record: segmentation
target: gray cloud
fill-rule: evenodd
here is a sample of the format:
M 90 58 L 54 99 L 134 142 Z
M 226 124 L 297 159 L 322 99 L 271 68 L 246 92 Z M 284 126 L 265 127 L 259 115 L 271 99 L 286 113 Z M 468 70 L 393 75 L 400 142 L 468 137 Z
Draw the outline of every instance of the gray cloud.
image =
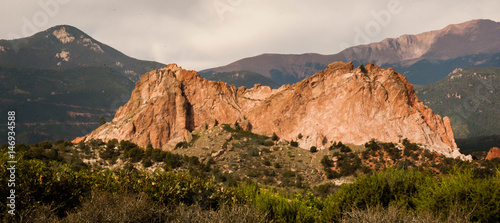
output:
M 97 1 L 55 0 L 38 0 L 34 1 L 4 1 L 0 10 L 0 20 L 2 24 L 0 38 L 4 39 L 31 34 L 22 31 L 27 21 L 33 23 L 38 32 L 55 25 L 66 24 L 75 26 L 98 40 L 111 46 L 135 58 L 159 61 L 165 63 L 177 63 L 185 68 L 198 70 L 211 67 L 224 65 L 239 59 L 264 53 L 304 53 L 313 52 L 327 54 L 339 52 L 344 47 L 356 44 L 356 36 L 360 30 L 368 37 L 364 39 L 370 42 L 380 41 L 385 38 L 439 29 L 449 24 L 454 24 L 473 19 L 482 18 L 500 21 L 500 15 L 497 11 L 500 7 L 500 2 L 495 0 L 464 1 L 396 0 L 368 1 L 336 1 L 320 0 L 316 1 L 284 0 L 267 1 L 261 0 L 211 0 L 207 1 L 163 0 L 135 1 L 126 2 L 117 0 Z M 375 14 L 381 15 L 396 6 L 398 13 L 390 13 L 390 18 L 386 24 L 377 20 Z M 58 3 L 56 7 L 48 3 Z M 40 5 L 49 5 L 48 9 Z M 379 24 L 379 29 L 372 24 Z M 44 12 L 47 19 L 43 19 Z

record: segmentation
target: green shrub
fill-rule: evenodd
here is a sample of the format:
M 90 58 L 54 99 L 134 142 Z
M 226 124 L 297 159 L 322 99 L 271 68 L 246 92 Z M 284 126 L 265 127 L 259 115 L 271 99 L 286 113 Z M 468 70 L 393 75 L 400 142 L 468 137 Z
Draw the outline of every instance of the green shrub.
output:
M 151 158 L 153 150 L 153 148 L 148 146 L 144 151 L 145 151 L 145 157 L 147 157 Z
M 52 148 L 52 143 L 49 141 L 42 141 L 38 143 L 31 145 L 34 147 L 38 147 L 44 149 L 48 149 Z
M 123 140 L 121 141 L 120 142 L 120 150 L 127 152 L 129 150 L 133 148 L 139 147 L 136 144 L 127 140 Z
M 163 160 L 168 170 L 169 169 L 174 169 L 178 167 L 182 166 L 183 163 L 182 156 L 168 152 L 166 154 L 165 152 L 165 157 Z
M 153 164 L 150 158 L 146 158 L 142 160 L 142 163 L 143 167 L 147 168 L 153 165 Z
M 397 148 L 396 147 L 393 143 L 381 143 L 381 146 L 385 152 L 387 152 L 392 160 L 395 161 L 396 161 L 402 158 L 401 155 L 401 151 Z
M 185 148 L 187 148 L 189 146 L 187 142 L 185 141 L 181 141 L 183 142 L 179 142 L 175 145 L 174 149 Z
M 416 152 L 418 153 L 415 153 L 411 154 L 411 158 L 415 161 L 418 161 L 419 159 L 420 153 Z
M 349 148 L 349 147 L 345 145 L 340 141 L 339 142 L 335 142 L 329 147 L 329 151 L 330 150 L 340 149 L 341 152 L 346 153 L 353 151 Z
M 153 149 L 151 153 L 151 159 L 156 162 L 160 162 L 163 161 L 166 156 L 167 152 L 165 151 L 163 151 L 159 149 Z
M 403 152 L 404 156 L 411 157 L 415 157 L 414 152 L 419 150 L 419 148 L 417 144 L 415 143 L 410 143 L 407 138 L 403 139 L 402 143 L 404 147 L 404 148 Z
M 344 153 L 348 153 L 353 151 L 347 146 L 344 146 L 340 148 L 340 151 Z
M 365 74 L 367 73 L 367 71 L 363 64 L 362 63 L 359 67 L 360 71 Z
M 106 144 L 107 147 L 111 148 L 115 148 L 117 144 L 118 145 L 119 144 L 117 139 L 111 139 L 113 140 L 109 140 Z
M 424 152 L 423 156 L 432 161 L 433 160 L 436 158 L 436 154 L 427 149 L 425 149 Z
M 380 147 L 376 141 L 375 139 L 372 139 L 368 142 L 364 144 L 366 145 L 364 145 L 367 150 L 372 151 L 376 151 L 380 149 Z
M 54 144 L 54 146 L 62 146 L 64 147 L 73 146 L 73 143 L 68 141 L 63 140 L 61 139 L 62 140 L 57 140 Z
M 320 162 L 323 166 L 325 168 L 333 167 L 334 165 L 333 166 L 333 161 L 327 156 L 329 155 L 324 155 Z
M 101 140 L 103 139 L 92 139 L 88 142 L 92 149 L 97 149 L 101 146 L 106 144 Z
M 274 142 L 272 141 L 267 140 L 265 141 L 264 141 L 262 145 L 270 147 L 268 146 L 274 146 Z
M 368 160 L 370 155 L 370 151 L 369 150 L 365 150 L 360 154 L 362 154 L 362 158 L 365 160 Z
M 263 164 L 267 166 L 271 166 L 271 164 L 269 160 L 264 160 Z
M 436 215 L 445 217 L 451 210 L 457 206 L 461 208 L 467 213 L 471 213 L 471 220 L 475 222 L 497 222 L 500 217 L 500 191 L 497 189 L 500 188 L 500 171 L 497 170 L 496 175 L 481 179 L 475 178 L 473 169 L 469 168 L 465 168 L 455 167 L 450 174 L 444 176 L 439 180 L 429 180 L 424 184 L 420 184 L 417 188 L 420 192 L 418 197 L 416 198 L 417 210 L 422 211 L 431 211 Z
M 323 198 L 325 198 L 329 195 L 334 193 L 338 188 L 335 184 L 331 183 L 325 183 L 313 187 L 312 190 L 316 197 L 317 196 Z
M 329 179 L 333 179 L 341 177 L 342 175 L 337 172 L 337 171 L 329 169 L 330 168 L 325 168 L 325 174 L 328 180 Z
M 340 217 L 344 211 L 349 211 L 352 207 L 363 209 L 367 207 L 374 207 L 378 206 L 387 207 L 391 204 L 399 205 L 403 205 L 407 207 L 415 207 L 414 199 L 417 195 L 417 187 L 429 178 L 420 172 L 391 169 L 388 169 L 380 173 L 363 177 L 357 179 L 351 184 L 343 184 L 341 188 L 334 196 L 333 200 L 339 200 L 334 215 Z
M 259 156 L 259 149 L 252 147 L 251 147 L 247 149 L 247 153 L 251 156 Z
M 276 222 L 314 222 L 319 220 L 319 216 L 320 208 L 319 206 L 321 202 L 318 198 L 315 198 L 310 192 L 304 197 L 300 195 L 294 197 L 289 199 L 278 193 L 274 191 L 264 190 L 260 190 L 260 193 L 256 195 L 255 202 L 255 206 L 261 211 L 265 211 L 268 213 L 268 217 Z
M 298 147 L 298 142 L 292 140 L 290 143 L 291 146 L 294 147 Z
M 131 194 L 115 193 L 111 193 L 104 191 L 95 191 L 88 199 L 84 201 L 81 207 L 74 211 L 70 212 L 68 216 L 63 220 L 67 222 L 155 222 L 166 221 L 168 220 L 167 209 L 165 206 L 154 201 L 150 197 L 144 193 Z
M 267 218 L 266 211 L 258 210 L 255 206 L 251 205 L 239 205 L 235 206 L 225 205 L 216 210 L 208 210 L 204 209 L 201 205 L 195 205 L 189 206 L 181 204 L 181 205 L 168 212 L 172 214 L 172 217 L 168 218 L 168 221 L 161 221 L 164 222 L 261 222 L 263 223 L 270 222 Z
M 274 141 L 280 140 L 278 139 L 280 138 L 276 135 L 277 134 L 273 132 L 271 139 Z
M 406 223 L 423 222 L 428 223 L 463 222 L 465 223 L 470 222 L 468 214 L 457 208 L 451 211 L 448 215 L 449 216 L 446 220 L 442 220 L 438 217 L 435 217 L 432 213 L 428 212 L 418 213 L 414 213 L 410 212 L 403 207 L 395 205 L 391 205 L 386 208 L 380 206 L 372 207 L 367 207 L 365 211 L 365 209 L 354 208 L 348 212 L 343 214 L 341 222 L 346 223 L 371 222 L 393 222 Z
M 337 167 L 340 171 L 340 175 L 344 176 L 348 176 L 354 174 L 362 165 L 361 159 L 356 155 L 355 155 L 351 153 L 348 155 L 343 154 L 338 157 L 337 163 Z
M 143 149 L 138 147 L 135 147 L 130 149 L 123 154 L 125 154 L 125 158 L 127 158 L 131 161 L 130 162 L 134 163 L 138 162 L 142 160 L 144 156 L 144 151 Z
M 310 151 L 312 153 L 314 153 L 318 151 L 316 146 L 311 146 Z
M 115 158 L 113 157 L 117 157 L 121 154 L 117 151 L 115 151 L 114 147 L 116 146 L 112 145 L 108 145 L 103 151 L 99 153 L 100 157 L 101 158 L 105 160 L 109 160 Z
M 62 216 L 68 211 L 80 205 L 82 198 L 90 193 L 91 189 L 91 178 L 86 170 L 78 171 L 73 171 L 68 164 L 64 164 L 53 161 L 46 163 L 40 160 L 33 159 L 31 160 L 18 160 L 16 167 L 16 204 L 16 213 L 31 209 L 38 205 L 44 205 L 57 204 L 52 210 L 57 216 Z M 7 157 L 4 153 L 1 158 L 0 173 L 3 176 L 7 176 Z M 1 194 L 7 197 L 9 193 L 8 190 L 13 188 L 8 188 L 7 177 L 1 177 L 0 182 L 5 186 L 0 188 Z M 1 205 L 0 210 L 3 213 L 7 213 L 7 205 Z
M 253 139 L 260 141 L 263 141 L 270 138 L 268 136 L 260 135 L 253 133 L 250 131 L 246 131 L 242 129 L 237 126 L 235 129 L 231 128 L 231 126 L 227 124 L 222 124 L 222 127 L 225 131 L 235 133 L 237 134 L 233 135 L 235 139 L 239 139 L 243 137 L 245 137 Z
M 274 168 L 281 168 L 281 165 L 277 162 L 276 162 L 273 164 Z

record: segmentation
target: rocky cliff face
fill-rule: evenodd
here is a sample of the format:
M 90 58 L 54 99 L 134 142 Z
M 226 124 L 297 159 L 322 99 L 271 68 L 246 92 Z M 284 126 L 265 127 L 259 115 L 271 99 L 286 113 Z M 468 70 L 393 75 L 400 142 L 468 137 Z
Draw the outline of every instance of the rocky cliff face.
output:
M 320 147 L 326 147 L 334 141 L 341 141 L 345 143 L 362 144 L 373 138 L 388 142 L 397 142 L 403 138 L 407 138 L 413 142 L 420 143 L 427 148 L 452 157 L 461 156 L 455 143 L 453 133 L 448 119 L 435 114 L 416 97 L 413 87 L 403 76 L 391 69 L 383 69 L 369 63 L 364 70 L 354 69 L 352 63 L 335 62 L 306 80 L 293 85 L 285 85 L 278 89 L 257 85 L 250 89 L 244 87 L 236 88 L 221 82 L 208 81 L 193 71 L 184 70 L 174 64 L 145 74 L 137 84 L 129 102 L 119 109 L 114 119 L 85 137 L 84 141 L 94 138 L 109 140 L 114 138 L 130 140 L 144 147 L 150 142 L 154 147 L 168 149 L 173 143 L 183 140 L 189 140 L 191 131 L 197 128 L 218 124 L 240 122 L 255 133 L 269 135 L 276 133 L 281 139 L 296 140 L 299 133 L 304 136 L 298 141 L 301 147 L 308 148 L 313 145 Z
M 495 158 L 500 158 L 500 148 L 496 147 L 494 147 L 490 149 L 487 154 L 486 159 L 487 160 L 491 160 Z

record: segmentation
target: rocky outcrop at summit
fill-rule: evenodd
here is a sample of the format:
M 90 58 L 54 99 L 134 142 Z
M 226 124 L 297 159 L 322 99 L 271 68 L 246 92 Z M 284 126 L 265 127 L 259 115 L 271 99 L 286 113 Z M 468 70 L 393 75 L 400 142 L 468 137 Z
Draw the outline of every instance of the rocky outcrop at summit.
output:
M 119 140 L 130 140 L 144 147 L 151 143 L 154 147 L 168 149 L 176 142 L 186 140 L 194 129 L 225 123 L 243 123 L 255 133 L 269 135 L 276 133 L 281 139 L 296 140 L 299 134 L 303 135 L 298 144 L 305 149 L 313 145 L 324 148 L 334 141 L 341 141 L 345 143 L 362 144 L 374 138 L 380 141 L 397 142 L 404 138 L 447 156 L 454 157 L 462 156 L 455 143 L 449 119 L 435 114 L 416 97 L 413 87 L 405 78 L 390 68 L 384 69 L 368 63 L 364 69 L 353 69 L 353 63 L 336 62 L 309 78 L 293 85 L 285 85 L 278 89 L 257 85 L 250 89 L 243 87 L 237 88 L 222 82 L 208 81 L 193 71 L 184 70 L 174 64 L 145 74 L 137 84 L 129 102 L 119 109 L 112 121 L 103 125 L 85 137 L 85 140 L 96 138 L 107 140 L 115 138 Z

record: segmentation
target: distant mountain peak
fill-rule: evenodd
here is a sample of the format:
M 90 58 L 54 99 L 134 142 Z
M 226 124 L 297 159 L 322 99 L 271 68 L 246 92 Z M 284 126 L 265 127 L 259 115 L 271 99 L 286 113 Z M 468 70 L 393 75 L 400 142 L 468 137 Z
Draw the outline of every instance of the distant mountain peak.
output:
M 40 33 L 50 34 L 54 34 L 55 36 L 55 33 L 62 34 L 64 34 L 68 36 L 77 37 L 83 36 L 85 38 L 89 38 L 91 37 L 81 30 L 73 26 L 69 25 L 59 25 L 52 27 Z
M 451 24 L 447 26 L 440 30 L 432 31 L 430 32 L 436 32 L 440 34 L 441 36 L 446 34 L 463 35 L 471 35 L 484 34 L 484 32 L 491 29 L 492 30 L 498 30 L 500 25 L 500 23 L 491 20 L 481 19 L 475 19 L 477 20 L 472 20 L 461 23 L 455 24 Z
M 231 72 L 244 70 L 258 73 L 280 84 L 286 83 L 293 84 L 295 80 L 299 81 L 323 69 L 328 64 L 334 61 L 354 61 L 355 65 L 373 62 L 378 66 L 393 67 L 408 78 L 411 83 L 420 84 L 426 84 L 434 82 L 440 79 L 457 67 L 468 66 L 496 66 L 500 61 L 497 56 L 500 52 L 500 22 L 484 19 L 477 19 L 461 23 L 449 25 L 441 29 L 417 34 L 407 34 L 394 38 L 387 38 L 382 41 L 349 47 L 339 53 L 330 55 L 310 54 L 293 55 L 281 54 L 267 54 L 241 59 L 225 66 L 217 67 L 200 71 L 206 76 L 213 73 L 222 72 Z
M 486 25 L 497 25 L 500 23 L 489 19 L 473 19 L 475 20 L 471 20 L 456 24 L 451 24 L 446 27 L 454 27 L 452 26 L 459 27 L 471 26 Z
M 134 59 L 129 57 L 107 45 L 96 40 L 79 29 L 69 25 L 58 25 L 35 34 L 29 37 L 11 40 L 0 40 L 0 66 L 7 66 L 11 67 L 16 66 L 33 68 L 52 69 L 65 69 L 79 67 L 111 67 L 122 73 L 133 81 L 136 82 L 141 74 L 155 68 L 163 66 L 162 64 L 144 61 L 148 66 L 144 67 L 142 63 Z
M 61 41 L 61 43 L 65 44 L 66 43 L 73 42 L 75 39 L 75 37 L 71 35 L 71 34 L 66 31 L 66 27 L 62 27 L 58 29 L 55 29 L 52 33 L 55 37 Z
M 100 44 L 94 39 L 77 28 L 67 25 L 60 25 L 51 28 L 43 32 L 46 38 L 52 36 L 59 40 L 63 44 L 74 43 L 90 49 L 98 53 L 104 53 L 104 52 Z

